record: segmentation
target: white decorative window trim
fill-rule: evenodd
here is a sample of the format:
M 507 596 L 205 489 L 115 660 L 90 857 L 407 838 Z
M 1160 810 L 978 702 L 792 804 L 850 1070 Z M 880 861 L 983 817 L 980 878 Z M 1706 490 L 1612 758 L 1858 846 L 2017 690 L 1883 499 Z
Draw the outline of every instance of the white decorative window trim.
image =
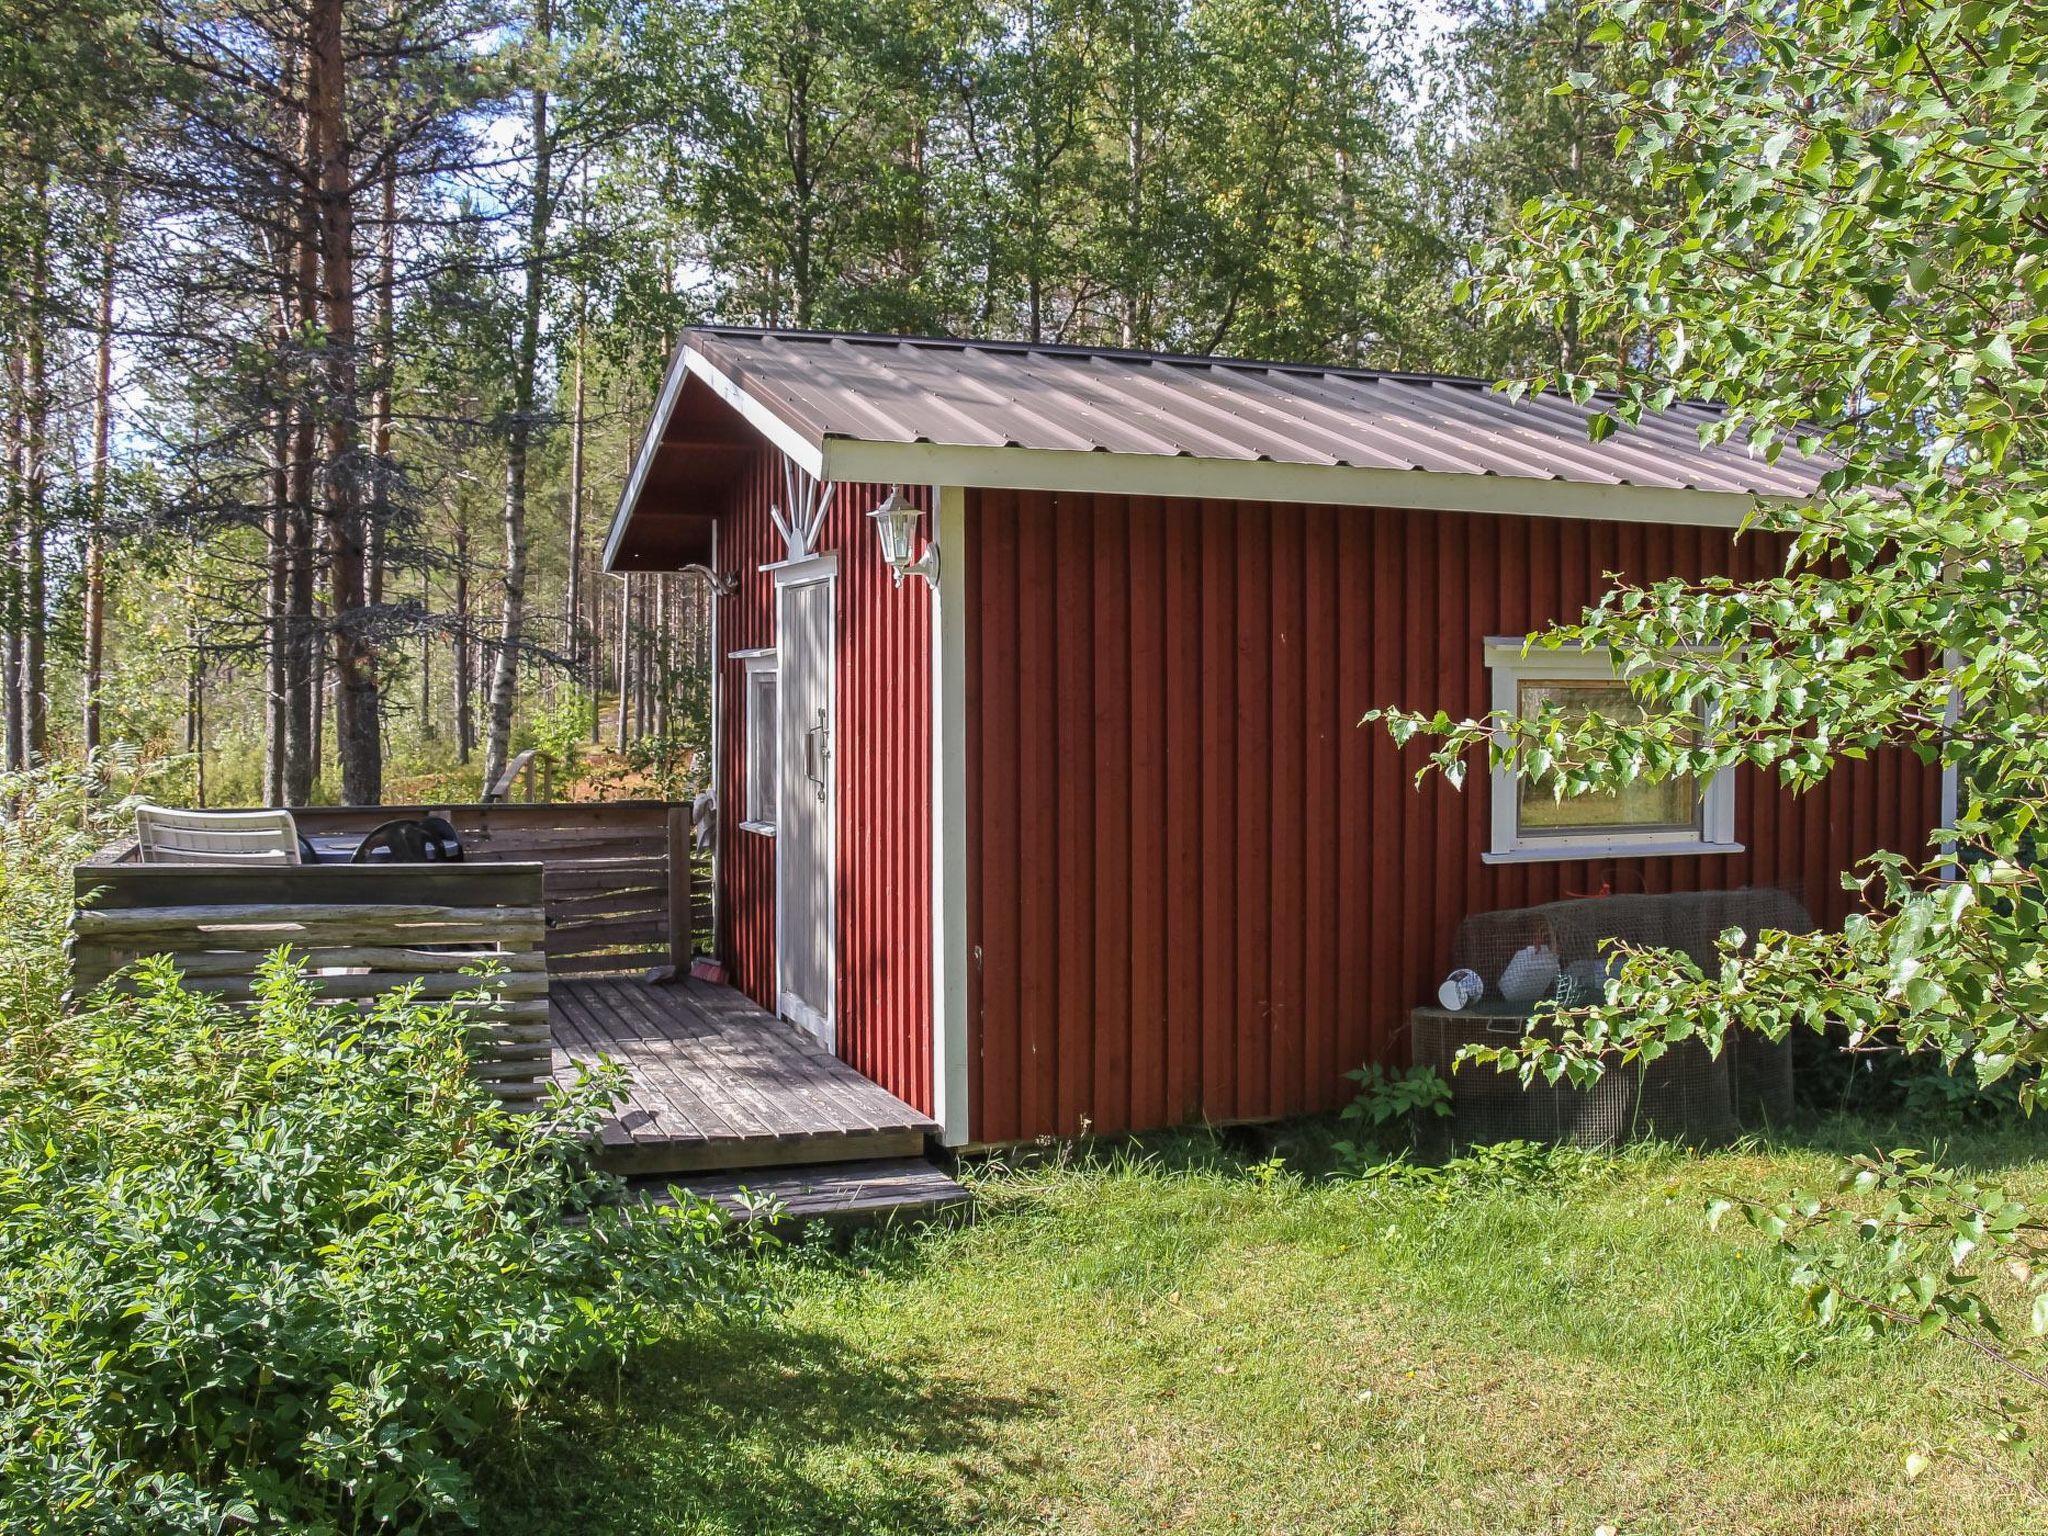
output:
M 1520 829 L 1518 780 L 1508 768 L 1496 767 L 1491 770 L 1490 848 L 1481 855 L 1486 864 L 1533 863 L 1604 858 L 1734 854 L 1745 850 L 1735 838 L 1735 774 L 1727 768 L 1712 776 L 1702 793 L 1696 825 L 1668 831 L 1621 831 L 1608 836 L 1591 829 L 1582 832 L 1560 831 L 1524 835 Z M 1586 680 L 1611 681 L 1616 675 L 1611 657 L 1605 650 L 1535 649 L 1525 652 L 1522 637 L 1487 637 L 1484 657 L 1491 676 L 1491 707 L 1497 718 L 1513 718 L 1519 707 L 1519 686 L 1526 682 Z
M 737 823 L 741 831 L 772 837 L 776 830 L 776 734 L 774 692 L 777 676 L 776 651 L 771 649 L 732 653 L 743 666 L 744 735 L 743 818 Z

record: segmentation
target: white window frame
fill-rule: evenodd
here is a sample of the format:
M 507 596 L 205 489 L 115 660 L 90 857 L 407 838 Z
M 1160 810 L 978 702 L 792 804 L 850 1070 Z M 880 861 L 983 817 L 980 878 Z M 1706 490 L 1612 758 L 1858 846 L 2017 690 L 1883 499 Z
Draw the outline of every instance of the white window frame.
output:
M 1745 847 L 1735 839 L 1735 775 L 1731 768 L 1716 772 L 1703 789 L 1698 827 L 1654 832 L 1630 831 L 1608 836 L 1590 829 L 1583 834 L 1561 832 L 1524 836 L 1519 831 L 1519 785 L 1516 775 L 1505 767 L 1491 770 L 1491 846 L 1481 857 L 1488 864 L 1553 862 L 1594 858 L 1719 855 L 1743 852 Z M 1612 682 L 1617 676 L 1610 654 L 1604 650 L 1536 648 L 1525 653 L 1523 637 L 1487 637 L 1484 656 L 1491 675 L 1492 710 L 1497 718 L 1514 718 L 1519 710 L 1519 686 L 1526 682 L 1595 680 Z
M 731 659 L 742 663 L 742 684 L 744 748 L 741 801 L 746 816 L 737 824 L 741 830 L 764 836 L 774 837 L 778 818 L 777 795 L 777 752 L 778 732 L 772 707 L 763 721 L 758 684 L 763 678 L 774 684 L 778 678 L 777 651 L 772 648 L 732 653 Z M 756 801 L 760 778 L 765 772 L 769 786 L 768 816 L 762 817 Z

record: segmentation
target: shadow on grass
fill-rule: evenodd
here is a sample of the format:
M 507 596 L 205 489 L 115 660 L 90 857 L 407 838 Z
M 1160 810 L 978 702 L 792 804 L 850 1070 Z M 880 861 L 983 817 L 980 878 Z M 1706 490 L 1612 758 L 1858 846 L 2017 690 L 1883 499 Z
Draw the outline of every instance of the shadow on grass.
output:
M 664 1536 L 668 1533 L 941 1533 L 977 1524 L 1002 1510 L 1039 1468 L 1015 1451 L 1014 1427 L 1056 1411 L 1049 1393 L 997 1393 L 938 1375 L 927 1360 L 865 1353 L 839 1336 L 774 1324 L 719 1324 L 640 1350 L 619 1373 L 589 1378 L 550 1404 L 552 1423 L 530 1425 L 507 1439 L 486 1479 L 483 1529 L 522 1536 Z M 959 1508 L 960 1488 L 972 1487 L 973 1508 Z

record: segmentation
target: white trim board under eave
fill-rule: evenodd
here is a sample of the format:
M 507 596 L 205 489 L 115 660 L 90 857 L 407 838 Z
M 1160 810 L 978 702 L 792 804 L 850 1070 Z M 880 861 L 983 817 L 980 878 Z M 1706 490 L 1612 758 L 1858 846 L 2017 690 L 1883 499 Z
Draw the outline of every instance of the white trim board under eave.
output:
M 933 487 L 931 533 L 941 555 L 939 584 L 931 588 L 932 776 L 933 1115 L 945 1145 L 957 1147 L 969 1140 L 966 734 L 966 608 L 967 524 L 964 489 L 956 484 Z
M 1767 499 L 1753 494 L 1576 482 L 1541 478 L 1141 454 L 867 441 L 836 437 L 825 440 L 821 478 L 843 482 L 940 484 L 945 486 L 1302 503 L 1554 517 L 1737 529 Z

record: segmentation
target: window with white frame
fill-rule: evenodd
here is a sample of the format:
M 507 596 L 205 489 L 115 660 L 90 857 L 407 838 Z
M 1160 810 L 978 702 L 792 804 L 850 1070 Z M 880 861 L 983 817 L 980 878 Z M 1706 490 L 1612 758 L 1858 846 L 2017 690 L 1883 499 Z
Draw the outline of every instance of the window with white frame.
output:
M 1704 786 L 1690 773 L 1559 798 L 1548 785 L 1539 786 L 1496 767 L 1491 776 L 1492 836 L 1486 862 L 1529 862 L 1583 858 L 1740 852 L 1734 837 L 1734 780 L 1731 771 L 1716 773 Z M 1620 722 L 1643 719 L 1642 709 L 1604 651 L 1534 650 L 1525 655 L 1520 638 L 1489 638 L 1485 657 L 1492 676 L 1492 709 L 1497 717 L 1531 718 L 1551 706 L 1571 720 L 1594 714 Z
M 777 679 L 773 654 L 745 657 L 745 800 L 741 828 L 750 831 L 772 835 L 777 821 L 778 781 L 776 745 L 778 740 Z

